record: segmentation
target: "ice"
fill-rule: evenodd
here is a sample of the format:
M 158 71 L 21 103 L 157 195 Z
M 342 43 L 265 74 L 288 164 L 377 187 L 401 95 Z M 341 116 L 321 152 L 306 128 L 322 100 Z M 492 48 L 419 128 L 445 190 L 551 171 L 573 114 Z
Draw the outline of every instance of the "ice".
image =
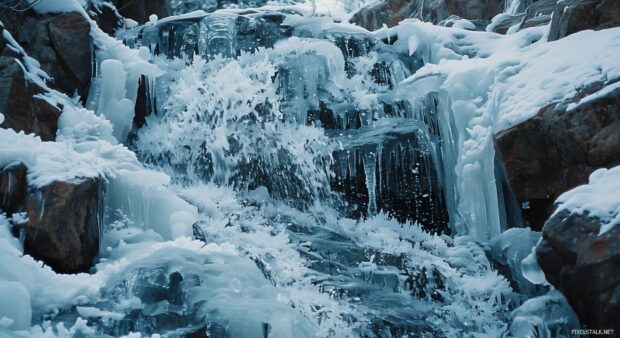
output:
M 101 86 L 99 96 L 99 103 L 97 106 L 97 113 L 103 115 L 113 124 L 114 130 L 114 135 L 119 142 L 123 142 L 129 133 L 133 119 L 134 107 L 134 103 L 130 100 L 126 98 L 126 93 L 125 84 L 127 76 L 120 61 L 111 60 L 104 60 L 101 64 Z
M 231 57 L 236 56 L 236 27 L 235 23 L 238 16 L 231 14 L 220 14 L 216 15 L 210 15 L 206 17 L 201 21 L 200 34 L 199 52 L 203 57 L 208 58 L 218 55 L 225 57 Z
M 532 231 L 528 228 L 513 228 L 504 232 L 490 241 L 491 255 L 494 260 L 510 269 L 510 278 L 516 282 L 518 292 L 528 295 L 534 295 L 540 292 L 541 288 L 536 285 L 547 283 L 541 270 L 537 265 L 534 251 L 536 246 L 541 238 L 541 233 Z
M 152 229 L 165 239 L 173 239 L 179 237 L 192 235 L 192 227 L 197 219 L 197 211 L 195 207 L 189 204 L 164 187 L 171 180 L 166 174 L 144 170 L 120 170 L 110 181 L 107 186 L 106 197 L 106 222 L 111 223 L 118 220 L 118 214 L 131 219 L 134 225 L 145 230 Z
M 26 330 L 31 327 L 32 311 L 30 304 L 30 295 L 23 285 L 19 283 L 0 280 L 0 298 L 2 298 L 2 302 L 0 302 L 0 316 L 2 322 L 0 325 L 7 329 L 16 330 Z
M 565 297 L 558 290 L 553 290 L 544 295 L 534 298 L 528 300 L 513 312 L 513 321 L 508 329 L 511 336 L 516 338 L 525 337 L 534 337 L 549 338 L 556 337 L 560 338 L 573 336 L 572 330 L 577 327 L 580 327 L 578 318 L 568 303 Z

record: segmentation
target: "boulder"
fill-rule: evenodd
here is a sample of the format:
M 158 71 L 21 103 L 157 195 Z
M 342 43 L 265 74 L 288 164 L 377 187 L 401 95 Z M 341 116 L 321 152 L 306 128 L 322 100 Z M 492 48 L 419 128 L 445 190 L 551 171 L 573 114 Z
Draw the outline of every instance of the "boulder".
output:
M 584 325 L 591 329 L 614 329 L 617 333 L 620 329 L 618 318 L 620 311 L 620 226 L 616 226 L 599 236 L 601 221 L 597 218 L 591 217 L 586 214 L 571 214 L 567 211 L 560 211 L 547 221 L 543 229 L 543 239 L 536 249 L 538 263 L 544 272 L 547 280 L 564 294 Z
M 620 164 L 620 88 L 601 96 L 592 96 L 580 105 L 575 106 L 582 98 L 597 92 L 605 86 L 610 84 L 596 83 L 580 90 L 578 95 L 574 98 L 552 103 L 542 108 L 536 116 L 495 136 L 496 147 L 507 177 L 517 200 L 521 204 L 524 218 L 533 229 L 539 230 L 554 210 L 554 201 L 562 193 L 587 182 L 590 173 L 601 167 L 611 167 Z
M 44 262 L 59 273 L 75 273 L 88 271 L 99 251 L 100 227 L 102 209 L 102 191 L 103 187 L 101 178 L 92 178 L 88 179 L 77 179 L 73 182 L 66 182 L 56 181 L 45 187 L 33 191 L 28 195 L 25 208 L 28 218 L 28 222 L 21 225 L 25 231 L 25 241 L 24 245 L 25 253 Z
M 0 170 L 0 210 L 1 210 L 10 216 L 12 214 L 16 212 L 22 211 L 27 194 L 27 167 L 20 162 L 11 164 Z
M 550 28 L 549 41 L 553 41 L 583 30 L 598 30 L 620 26 L 620 0 L 564 0 L 558 2 L 554 9 Z
M 33 96 L 43 93 L 43 89 L 25 79 L 25 75 L 22 68 L 14 57 L 0 56 L 0 110 L 4 115 L 5 119 L 0 125 L 1 127 L 14 129 L 16 131 L 23 131 L 28 134 L 33 133 L 39 136 L 45 141 L 50 141 L 55 139 L 57 128 L 57 122 L 61 112 L 57 107 L 50 104 L 47 101 Z
M 489 20 L 499 13 L 503 11 L 503 1 L 493 0 L 435 0 L 431 1 L 415 0 L 411 1 L 403 0 L 387 0 L 362 9 L 352 16 L 351 22 L 370 30 L 376 30 L 382 27 L 384 24 L 390 27 L 396 26 L 400 21 L 410 18 L 415 18 L 437 24 L 453 15 L 472 21 L 481 20 Z

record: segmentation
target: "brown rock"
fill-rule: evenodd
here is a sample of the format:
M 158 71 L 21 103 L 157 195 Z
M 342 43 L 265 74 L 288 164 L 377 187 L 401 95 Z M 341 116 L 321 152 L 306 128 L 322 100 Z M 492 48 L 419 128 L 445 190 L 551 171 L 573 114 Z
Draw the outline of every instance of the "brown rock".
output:
M 568 109 L 570 104 L 577 102 L 582 98 L 601 89 L 604 84 L 598 83 L 582 89 L 577 97 L 560 102 L 552 103 L 542 108 L 537 116 L 498 134 L 495 138 L 496 148 L 505 170 L 507 178 L 518 201 L 528 208 L 523 208 L 523 216 L 534 229 L 540 229 L 552 212 L 555 199 L 562 193 L 587 182 L 590 173 L 599 168 L 620 165 L 620 88 L 604 96 L 581 105 L 574 109 Z
M 67 13 L 56 16 L 49 21 L 49 32 L 50 38 L 59 60 L 70 75 L 79 94 L 83 98 L 87 97 L 92 75 L 92 68 L 94 56 L 93 49 L 93 43 L 90 33 L 90 25 L 82 15 L 76 12 L 71 13 Z
M 613 329 L 617 332 L 620 328 L 620 323 L 617 316 L 620 312 L 620 227 L 616 226 L 601 236 L 597 236 L 601 227 L 599 219 L 586 215 L 570 214 L 564 211 L 557 214 L 546 223 L 543 230 L 543 239 L 536 249 L 538 261 L 546 276 L 547 280 L 564 294 L 578 315 L 582 323 L 589 328 L 596 329 Z
M 553 41 L 583 30 L 598 30 L 620 26 L 620 0 L 565 0 L 557 3 L 554 10 L 550 28 L 549 41 Z
M 32 96 L 43 93 L 43 89 L 25 80 L 23 69 L 20 67 L 15 58 L 3 56 L 0 56 L 0 111 L 4 114 L 5 120 L 0 126 L 4 128 L 9 128 L 27 133 L 34 133 L 39 136 L 45 141 L 50 141 L 55 139 L 57 128 L 57 122 L 61 112 L 58 108 L 41 99 Z
M 29 14 L 23 16 L 21 22 L 12 22 L 11 28 L 7 27 L 15 40 L 25 50 L 26 54 L 38 61 L 42 70 L 46 72 L 51 78 L 47 85 L 72 97 L 77 92 L 85 102 L 89 89 L 92 72 L 92 64 L 94 56 L 92 39 L 90 35 L 90 24 L 78 13 L 68 13 L 57 15 L 41 15 Z M 5 48 L 2 55 L 17 57 L 10 49 Z
M 101 204 L 102 182 L 100 178 L 78 180 L 74 182 L 64 182 L 56 181 L 45 187 L 28 194 L 26 205 L 26 210 L 29 221 L 23 226 L 26 232 L 25 241 L 25 253 L 43 261 L 57 272 L 62 273 L 75 273 L 88 271 L 99 250 L 99 233 L 102 208 Z
M 436 24 L 448 18 L 453 15 L 470 20 L 489 20 L 499 13 L 503 10 L 503 1 L 493 0 L 435 0 L 431 1 L 415 0 L 411 1 L 403 0 L 386 0 L 375 5 L 361 9 L 352 17 L 351 22 L 370 30 L 375 30 L 381 28 L 384 23 L 389 27 L 395 26 L 401 21 L 410 18 L 417 18 L 424 21 L 432 22 Z
M 27 169 L 25 165 L 21 163 L 14 163 L 3 168 L 0 172 L 0 209 L 9 215 L 9 216 L 16 212 L 22 211 L 25 201 L 27 193 Z

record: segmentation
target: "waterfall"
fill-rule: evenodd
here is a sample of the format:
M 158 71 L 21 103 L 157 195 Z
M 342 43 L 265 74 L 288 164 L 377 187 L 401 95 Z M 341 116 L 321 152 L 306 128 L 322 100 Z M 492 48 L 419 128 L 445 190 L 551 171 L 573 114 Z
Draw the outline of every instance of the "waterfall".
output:
M 143 77 L 119 60 L 99 60 L 99 69 L 89 100 L 91 107 L 111 120 L 110 128 L 127 158 L 106 182 L 104 228 L 94 294 L 66 312 L 70 316 L 84 316 L 96 330 L 96 334 L 119 336 L 135 332 L 173 336 L 204 335 L 211 337 L 305 337 L 496 336 L 505 331 L 512 310 L 524 300 L 492 266 L 479 242 L 497 233 L 493 220 L 510 208 L 487 208 L 479 201 L 511 195 L 491 182 L 483 182 L 488 172 L 456 171 L 472 164 L 463 159 L 469 125 L 454 112 L 472 108 L 462 105 L 469 98 L 451 95 L 437 85 L 407 88 L 407 81 L 429 61 L 427 45 L 410 48 L 392 31 L 378 36 L 352 26 L 334 23 L 329 19 L 258 10 L 244 12 L 232 11 L 197 12 L 150 22 L 119 33 L 126 44 L 160 70 Z M 77 285 L 90 285 L 93 280 L 78 276 Z M 127 113 L 127 100 L 135 103 L 134 115 Z M 495 160 L 492 153 L 483 152 L 481 160 Z M 103 153 L 106 159 L 118 154 Z

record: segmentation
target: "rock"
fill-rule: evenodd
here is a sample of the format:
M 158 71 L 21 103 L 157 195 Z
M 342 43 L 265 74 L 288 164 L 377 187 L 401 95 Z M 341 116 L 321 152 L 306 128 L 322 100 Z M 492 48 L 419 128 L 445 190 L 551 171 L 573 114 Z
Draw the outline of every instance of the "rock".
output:
M 171 15 L 170 5 L 168 0 L 112 0 L 112 2 L 116 7 L 122 16 L 136 21 L 141 24 L 148 22 L 150 14 L 156 14 L 160 19 Z
M 558 2 L 554 9 L 550 28 L 549 41 L 553 41 L 583 30 L 590 30 L 588 29 L 598 30 L 620 26 L 620 0 L 566 0 Z
M 512 27 L 516 25 L 520 25 L 523 21 L 525 14 L 511 15 L 506 14 L 497 17 L 493 19 L 492 27 L 491 30 L 496 33 L 503 34 L 507 34 L 508 30 Z
M 600 97 L 589 101 L 571 110 L 569 106 L 584 97 L 600 90 L 604 84 L 596 83 L 580 90 L 575 98 L 549 104 L 541 109 L 537 116 L 500 133 L 495 136 L 496 149 L 501 159 L 506 175 L 518 202 L 522 204 L 524 217 L 533 229 L 540 229 L 553 211 L 556 197 L 572 188 L 587 182 L 589 175 L 597 168 L 614 166 L 620 164 L 620 88 Z
M 77 12 L 54 15 L 45 15 L 41 16 L 33 14 L 24 15 L 19 23 L 12 21 L 7 28 L 19 45 L 23 47 L 27 54 L 38 61 L 42 70 L 46 72 L 52 79 L 46 84 L 51 88 L 56 89 L 70 96 L 78 93 L 85 102 L 89 89 L 92 72 L 94 56 L 93 42 L 90 36 L 90 24 Z M 3 51 L 3 56 L 16 56 L 8 48 Z
M 557 0 L 541 0 L 533 3 L 527 7 L 525 11 L 525 15 L 522 20 L 519 29 L 523 29 L 538 26 L 544 25 L 548 24 L 551 20 L 551 15 L 555 7 Z
M 59 273 L 73 273 L 86 272 L 90 269 L 93 259 L 97 256 L 99 249 L 101 214 L 103 210 L 101 203 L 102 199 L 102 178 L 91 178 L 67 182 L 56 181 L 45 187 L 29 193 L 26 203 L 26 210 L 29 221 L 22 226 L 26 233 L 24 247 L 26 253 L 44 262 Z
M 351 22 L 370 30 L 376 30 L 380 28 L 385 24 L 389 27 L 395 26 L 401 21 L 410 18 L 417 18 L 424 21 L 432 22 L 436 24 L 444 20 L 453 15 L 472 21 L 479 20 L 489 20 L 499 13 L 503 11 L 503 1 L 493 0 L 435 0 L 431 1 L 415 0 L 411 1 L 403 0 L 387 0 L 374 5 L 364 8 L 359 11 L 352 17 Z
M 69 80 L 75 83 L 71 86 L 67 86 L 63 88 L 66 93 L 72 94 L 70 91 L 74 85 L 82 99 L 87 97 L 91 81 L 94 56 L 92 39 L 90 35 L 90 25 L 82 15 L 76 12 L 57 15 L 49 23 L 49 34 L 59 60 L 71 76 Z
M 27 193 L 27 167 L 21 163 L 14 163 L 3 168 L 0 172 L 0 209 L 8 215 L 21 211 L 24 205 Z
M 61 112 L 58 108 L 50 104 L 45 100 L 33 97 L 34 95 L 43 93 L 43 89 L 25 80 L 25 74 L 15 58 L 12 57 L 0 56 L 0 110 L 4 115 L 5 119 L 0 126 L 4 128 L 9 128 L 19 131 L 23 131 L 28 134 L 33 133 L 39 136 L 45 141 L 50 141 L 55 139 L 57 128 L 57 122 Z
M 124 22 L 123 18 L 118 11 L 112 4 L 106 2 L 102 2 L 100 6 L 92 6 L 89 11 L 89 14 L 96 23 L 99 28 L 110 36 L 114 36 L 116 31 L 123 26 Z
M 514 13 L 519 13 L 511 15 L 506 13 L 501 14 L 494 18 L 493 17 L 492 31 L 502 34 L 506 34 L 511 27 L 516 26 L 517 31 L 527 28 L 544 25 L 548 24 L 551 20 L 551 15 L 555 7 L 556 0 L 540 0 L 538 1 L 523 1 L 519 2 L 519 7 Z
M 620 323 L 617 316 L 620 312 L 620 227 L 616 226 L 602 235 L 598 236 L 601 225 L 600 219 L 586 215 L 570 214 L 566 211 L 561 211 L 550 219 L 543 228 L 543 239 L 536 249 L 538 262 L 545 274 L 547 280 L 564 294 L 579 317 L 581 321 L 587 328 L 596 329 L 614 329 L 617 333 L 620 328 Z

